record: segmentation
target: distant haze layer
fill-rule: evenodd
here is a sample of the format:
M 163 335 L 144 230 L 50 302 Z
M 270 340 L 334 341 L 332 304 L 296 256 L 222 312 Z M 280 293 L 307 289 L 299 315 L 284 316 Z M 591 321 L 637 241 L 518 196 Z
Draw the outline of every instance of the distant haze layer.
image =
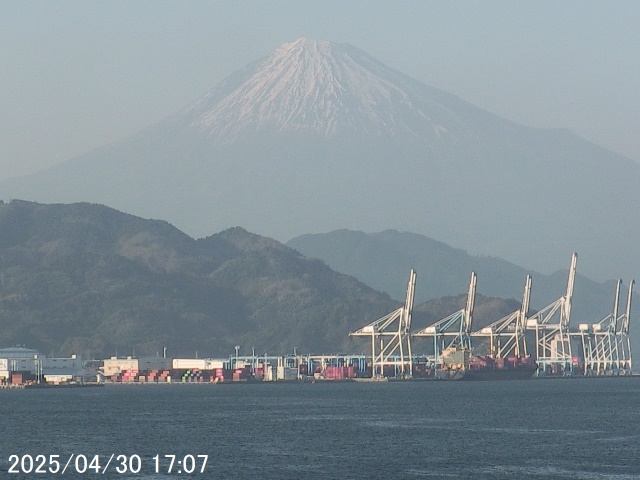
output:
M 640 229 L 635 219 L 640 207 L 640 165 L 563 130 L 529 128 L 510 122 L 389 68 L 353 46 L 303 38 L 277 48 L 272 54 L 234 73 L 200 99 L 169 118 L 121 142 L 97 150 L 40 173 L 3 182 L 0 189 L 6 197 L 47 202 L 99 202 L 136 215 L 167 220 L 193 236 L 205 236 L 235 225 L 284 241 L 301 234 L 348 228 L 366 231 L 379 231 L 391 228 L 424 234 L 475 254 L 491 254 L 546 273 L 563 268 L 572 250 L 581 253 L 581 273 L 599 279 L 632 276 L 640 270 L 640 254 L 635 244 Z

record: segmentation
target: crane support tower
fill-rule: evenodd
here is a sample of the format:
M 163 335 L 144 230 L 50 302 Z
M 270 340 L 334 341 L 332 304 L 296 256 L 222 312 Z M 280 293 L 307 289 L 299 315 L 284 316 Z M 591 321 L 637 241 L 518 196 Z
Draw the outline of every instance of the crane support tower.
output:
M 473 317 L 477 279 L 475 272 L 472 272 L 468 292 L 466 306 L 458 311 L 438 321 L 433 324 L 413 333 L 412 336 L 417 337 L 432 337 L 434 344 L 434 363 L 438 364 L 443 351 L 452 348 L 471 350 L 471 332 Z
M 536 351 L 536 361 L 538 365 L 537 375 L 542 376 L 550 374 L 555 375 L 571 376 L 573 372 L 574 361 L 571 348 L 571 337 L 569 327 L 571 311 L 571 306 L 577 261 L 577 253 L 574 252 L 571 257 L 566 294 L 526 320 L 526 329 L 535 331 Z
M 619 315 L 620 289 L 621 291 L 622 280 L 618 280 L 616 285 L 615 298 L 612 312 L 599 322 L 591 325 L 587 324 L 580 324 L 578 335 L 582 342 L 584 361 L 584 375 L 593 376 L 607 376 L 630 375 L 632 366 L 631 357 L 631 348 L 629 334 L 629 321 L 634 280 L 630 281 L 626 307 L 626 311 Z
M 405 305 L 383 317 L 349 334 L 349 336 L 362 336 L 371 338 L 372 360 L 372 378 L 385 376 L 385 367 L 393 367 L 394 375 L 407 378 L 412 376 L 412 355 L 410 337 L 411 319 L 415 292 L 416 274 L 415 270 L 411 269 L 406 294 Z
M 632 279 L 629 285 L 626 308 L 626 312 L 616 319 L 616 330 L 615 335 L 617 347 L 616 348 L 619 372 L 622 375 L 632 375 L 632 358 L 631 345 L 629 333 L 632 293 L 635 281 Z
M 592 376 L 615 375 L 618 371 L 618 339 L 616 336 L 620 291 L 622 280 L 618 279 L 616 286 L 615 297 L 612 312 L 599 322 L 591 325 L 587 324 L 579 324 L 579 336 L 582 342 L 584 363 L 584 375 Z
M 489 354 L 492 358 L 525 357 L 528 355 L 526 341 L 525 342 L 526 321 L 529 309 L 532 281 L 531 276 L 527 274 L 524 290 L 521 308 L 510 314 L 471 334 L 472 337 L 484 338 L 489 340 Z
M 622 335 L 618 336 L 618 326 L 619 319 L 622 324 L 625 315 L 618 316 L 620 292 L 622 280 L 618 279 L 616 286 L 615 297 L 612 312 L 599 322 L 591 325 L 585 324 L 579 324 L 579 335 L 582 341 L 584 361 L 584 374 L 589 376 L 593 375 L 600 376 L 605 375 L 610 376 L 619 374 L 620 364 L 620 354 L 619 347 L 623 347 L 620 341 Z

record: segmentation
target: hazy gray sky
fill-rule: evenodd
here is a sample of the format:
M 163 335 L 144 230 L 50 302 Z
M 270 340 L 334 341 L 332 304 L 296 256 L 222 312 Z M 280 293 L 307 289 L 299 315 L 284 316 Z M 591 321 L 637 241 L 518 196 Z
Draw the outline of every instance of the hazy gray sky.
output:
M 346 1 L 211 2 L 207 1 L 40 1 L 0 3 L 0 179 L 30 173 L 132 134 L 185 106 L 233 71 L 267 54 L 280 44 L 305 36 L 320 40 L 351 43 L 390 66 L 499 115 L 530 126 L 566 128 L 595 143 L 640 161 L 640 2 L 633 0 L 612 2 L 583 0 L 555 1 Z

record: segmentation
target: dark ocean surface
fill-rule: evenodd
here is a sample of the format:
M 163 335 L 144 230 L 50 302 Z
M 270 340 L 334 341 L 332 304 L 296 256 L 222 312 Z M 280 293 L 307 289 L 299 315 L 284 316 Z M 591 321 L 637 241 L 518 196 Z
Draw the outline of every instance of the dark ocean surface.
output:
M 193 385 L 137 385 L 94 388 L 25 390 L 0 390 L 0 479 L 46 478 L 233 479 L 417 479 L 421 478 L 508 479 L 640 479 L 640 378 L 614 378 L 606 379 L 567 379 L 495 382 L 418 382 L 356 383 Z M 139 473 L 116 471 L 122 460 Z M 170 458 L 163 455 L 176 455 L 172 472 L 168 472 Z M 203 473 L 199 473 L 204 459 L 197 455 L 209 455 Z M 34 473 L 39 462 L 46 473 Z M 183 468 L 195 471 L 191 474 L 182 473 Z

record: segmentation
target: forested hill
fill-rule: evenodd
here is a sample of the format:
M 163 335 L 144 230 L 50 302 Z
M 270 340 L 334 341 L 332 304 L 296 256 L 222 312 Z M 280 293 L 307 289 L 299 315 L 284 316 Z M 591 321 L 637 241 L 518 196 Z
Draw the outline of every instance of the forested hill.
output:
M 7 204 L 0 204 L 0 346 L 25 345 L 49 354 L 80 354 L 90 357 L 118 354 L 154 355 L 166 347 L 170 356 L 226 356 L 234 351 L 234 345 L 240 345 L 241 352 L 286 353 L 297 347 L 298 352 L 364 351 L 368 347 L 348 339 L 349 332 L 397 308 L 398 302 L 344 274 L 336 273 L 319 260 L 310 259 L 274 240 L 250 233 L 238 227 L 196 241 L 164 221 L 146 220 L 102 206 L 88 203 L 47 205 L 15 200 Z M 416 308 L 416 320 L 425 322 L 441 311 L 458 308 L 459 299 L 450 299 L 443 309 L 442 302 Z M 499 314 L 500 307 L 488 317 Z

